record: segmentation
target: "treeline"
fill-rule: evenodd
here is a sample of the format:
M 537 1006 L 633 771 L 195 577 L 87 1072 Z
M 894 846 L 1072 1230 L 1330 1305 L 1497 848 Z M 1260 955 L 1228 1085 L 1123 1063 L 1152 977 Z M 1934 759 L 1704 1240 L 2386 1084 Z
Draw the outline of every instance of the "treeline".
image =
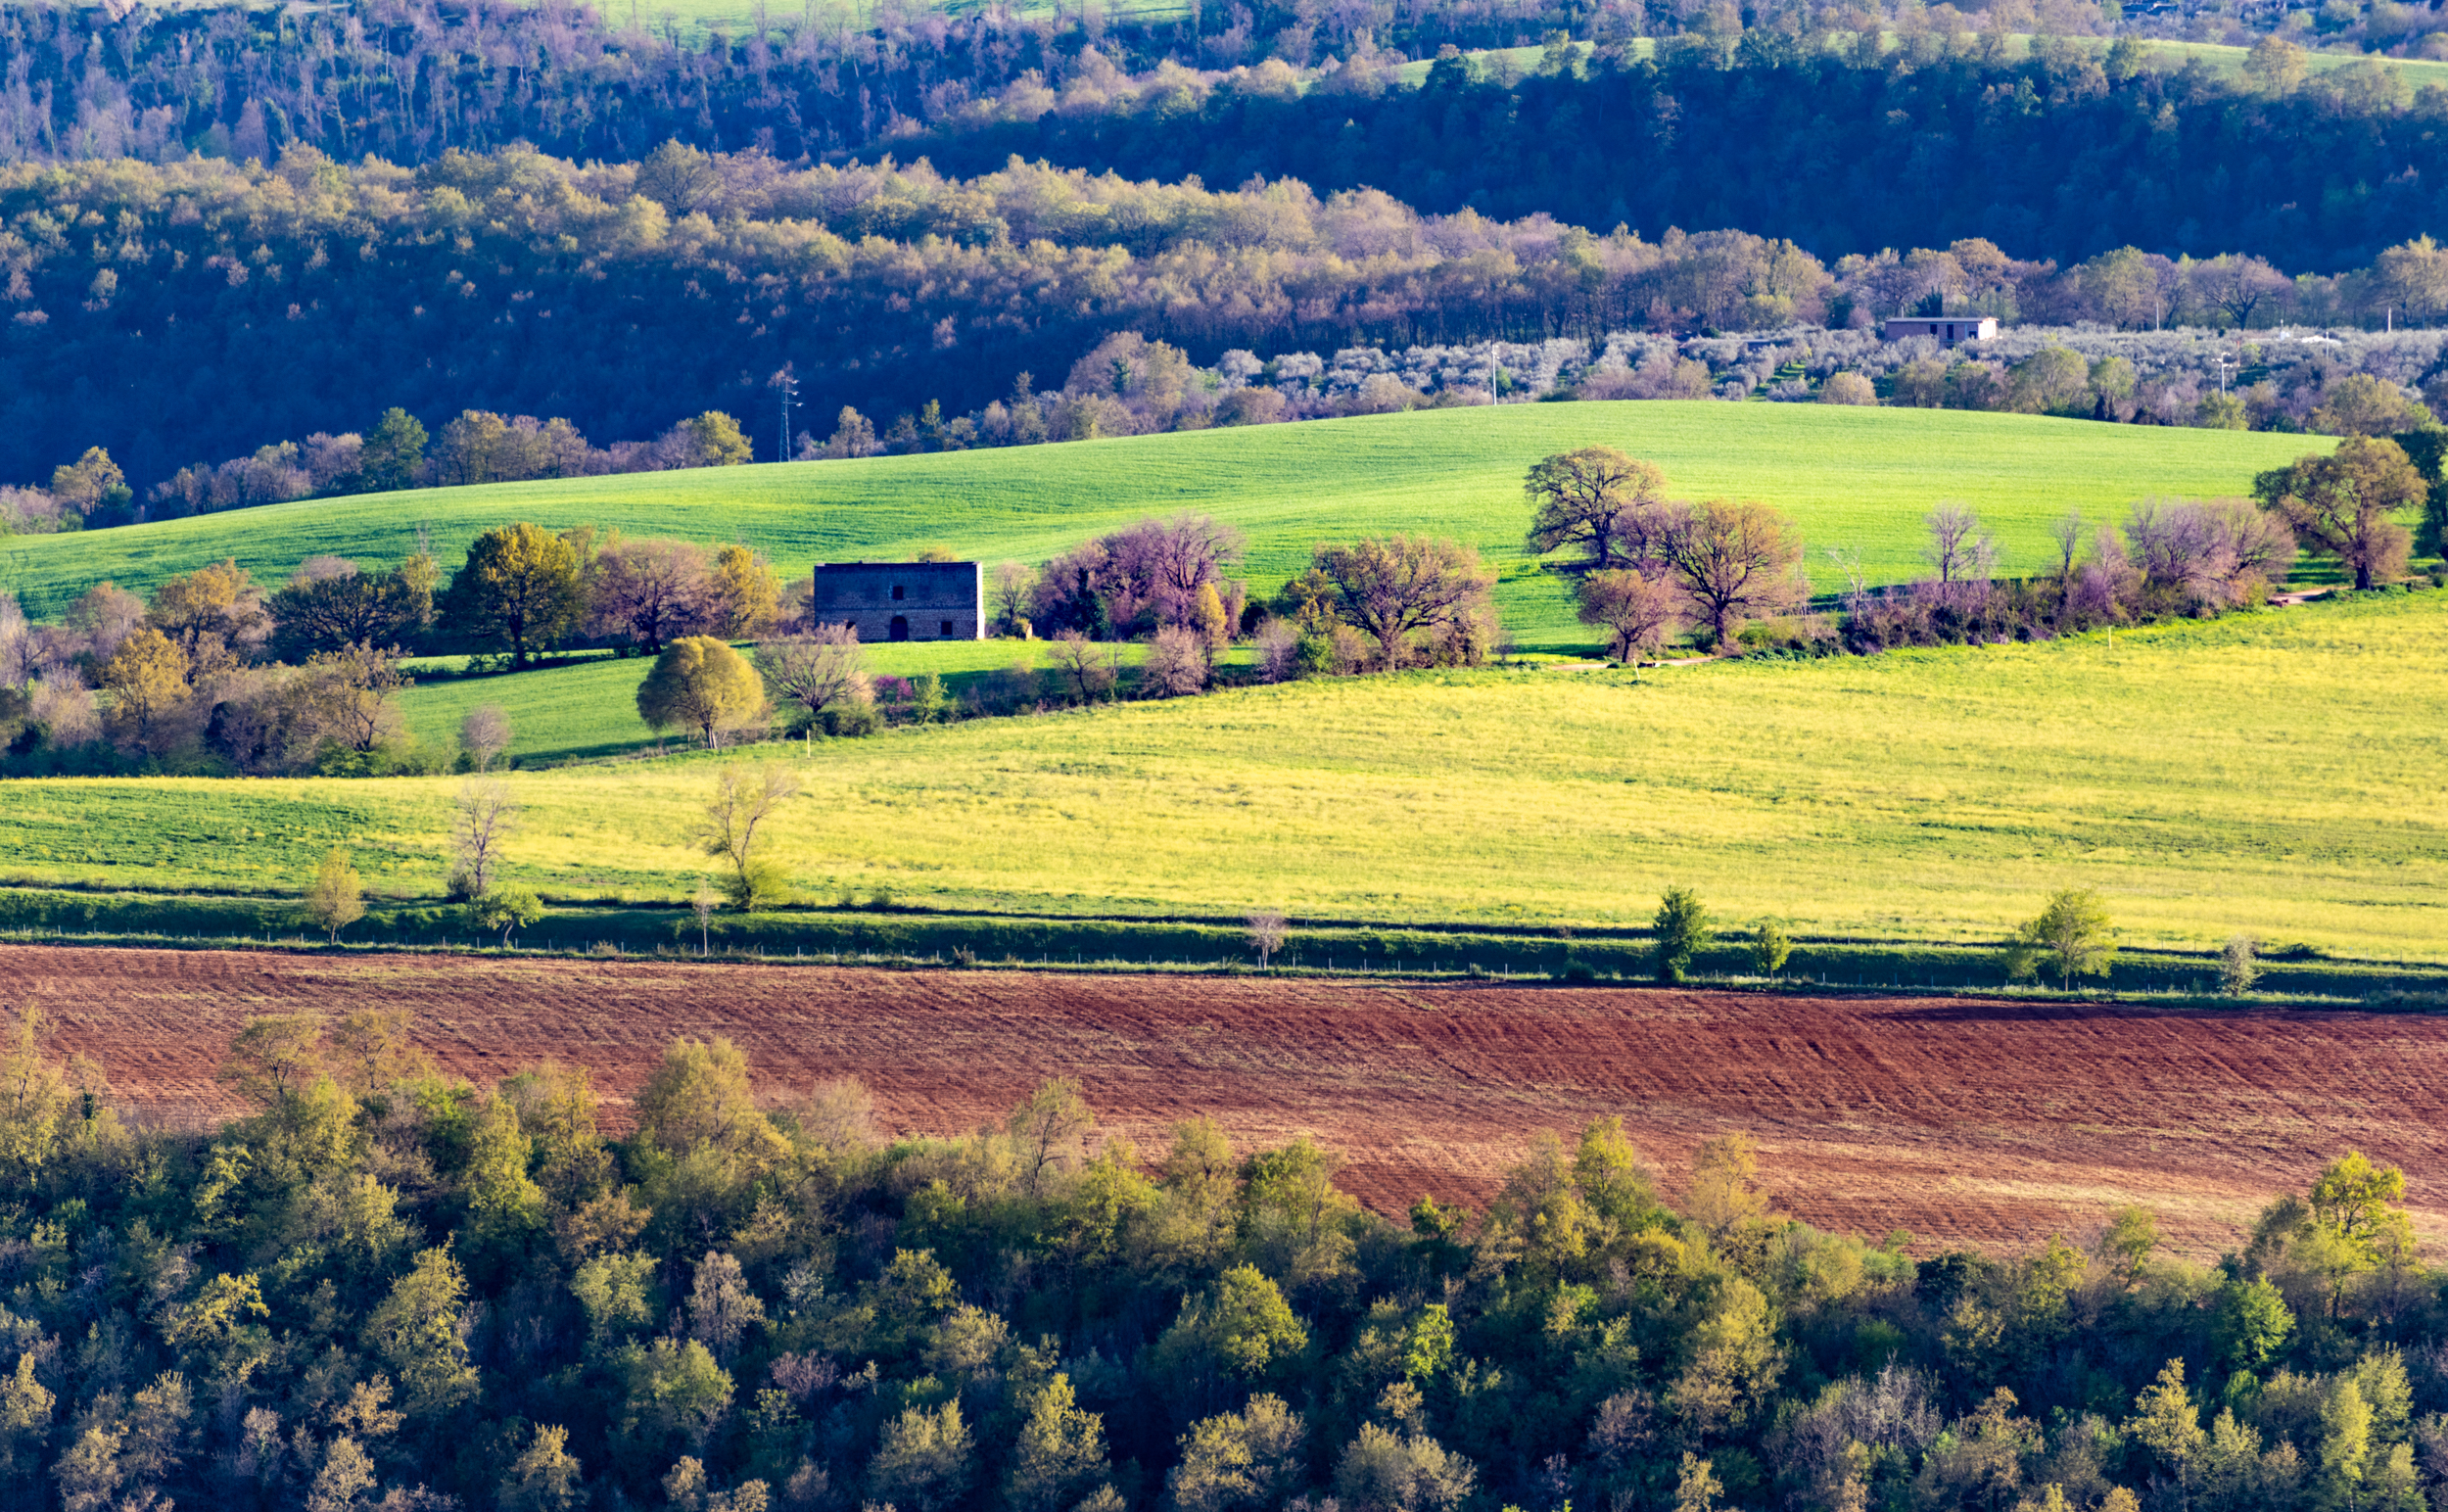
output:
M 741 544 L 709 550 L 694 543 L 511 525 L 483 533 L 450 576 L 422 548 L 393 567 L 324 556 L 309 558 L 288 583 L 269 592 L 233 559 L 165 580 L 147 600 L 105 581 L 78 597 L 53 626 L 29 625 L 13 595 L 0 591 L 0 738 L 13 771 L 115 770 L 131 763 L 182 771 L 366 776 L 482 766 L 509 743 L 498 710 L 464 730 L 457 749 L 419 744 L 403 728 L 393 696 L 413 680 L 401 663 L 414 650 L 497 648 L 506 667 L 526 666 L 541 650 L 588 642 L 653 654 L 677 638 L 806 631 L 804 593 L 785 596 L 770 564 Z
M 1618 1118 L 1531 1133 L 1483 1206 L 1430 1194 L 1397 1220 L 1365 1209 L 1336 1186 L 1336 1155 L 1310 1138 L 1253 1146 L 1204 1117 L 1179 1122 L 1147 1151 L 1103 1124 L 1074 1082 L 1047 1080 L 975 1134 L 886 1138 L 858 1080 L 763 1086 L 728 1041 L 674 1043 L 636 1093 L 634 1131 L 610 1135 L 587 1071 L 547 1063 L 479 1087 L 434 1069 L 403 1013 L 252 1017 L 219 1071 L 246 1112 L 207 1134 L 127 1117 L 95 1064 L 51 1054 L 29 1015 L 1 1060 L 11 1278 L 0 1377 L 13 1505 L 563 1511 L 590 1505 L 821 1512 L 886 1504 L 934 1512 L 1275 1512 L 1322 1506 L 1445 1512 L 1483 1505 L 1852 1508 L 2420 1508 L 2448 1486 L 2441 1279 L 2417 1254 L 2400 1169 L 2348 1153 L 2273 1202 L 2214 1268 L 2167 1254 L 2146 1208 L 2016 1253 L 1931 1252 L 1821 1232 L 1780 1213 L 1741 1134 L 1701 1144 L 1669 1202 Z
M 713 410 L 680 422 L 651 442 L 617 442 L 596 448 L 569 421 L 463 410 L 432 437 L 414 417 L 396 407 L 384 411 L 368 435 L 321 433 L 259 447 L 251 454 L 182 467 L 139 497 L 106 449 L 90 448 L 77 461 L 55 468 L 48 487 L 0 488 L 0 534 L 48 534 L 181 517 L 315 496 L 742 464 L 750 460 L 751 448 L 732 417 Z
M 2289 277 L 2241 254 L 2180 261 L 2122 248 L 2064 270 L 2013 259 L 1986 240 L 1824 263 L 1793 244 L 1736 232 L 1595 235 L 1543 217 L 1424 216 L 1374 190 L 1318 198 L 1296 181 L 1220 192 L 1013 165 L 979 179 L 949 181 L 921 165 L 790 168 L 764 155 L 710 156 L 669 143 L 640 164 L 580 165 L 518 149 L 446 157 L 414 172 L 370 160 L 348 167 L 301 146 L 267 169 L 201 160 L 163 166 L 125 161 L 0 171 L 0 297 L 13 307 L 0 380 L 0 476 L 33 481 L 100 447 L 143 505 L 184 468 L 173 501 L 206 507 L 317 469 L 312 436 L 343 437 L 372 394 L 437 430 L 452 415 L 563 416 L 583 435 L 657 435 L 678 411 L 745 416 L 745 443 L 769 458 L 780 449 L 777 373 L 798 374 L 802 426 L 849 405 L 877 417 L 905 413 L 918 443 L 928 402 L 979 417 L 1017 373 L 1062 371 L 1113 331 L 1138 332 L 1236 370 L 1178 374 L 1188 409 L 1203 415 L 1234 378 L 1320 375 L 1313 349 L 1443 347 L 1455 401 L 1507 390 L 1486 343 L 1606 342 L 1609 332 L 1860 322 L 1917 307 L 1989 309 L 2032 319 L 2264 326 L 2283 318 L 2422 321 L 2448 310 L 2448 253 L 2418 240 L 2337 279 Z M 196 459 L 245 455 L 235 477 Z
M 985 9 L 960 17 L 884 8 L 866 30 L 836 13 L 702 39 L 611 26 L 587 10 L 373 0 L 301 15 L 14 8 L 0 26 L 24 81 L 0 101 L 0 161 L 175 160 L 192 151 L 269 163 L 291 145 L 410 163 L 524 142 L 578 160 L 636 161 L 665 138 L 795 160 L 923 152 L 965 175 L 1017 153 L 1068 165 L 1235 185 L 1253 175 L 1398 191 L 1425 211 L 1533 214 L 1660 236 L 1669 225 L 1730 225 L 1795 241 L 1824 258 L 1977 236 L 2066 262 L 2126 243 L 2171 254 L 2234 250 L 2323 272 L 2355 265 L 2437 223 L 2440 103 L 2377 63 L 2316 72 L 2284 42 L 2240 82 L 2172 56 L 2154 63 L 2132 36 L 2104 59 L 2092 7 L 2001 0 L 1975 18 L 1950 7 L 1896 6 L 1892 46 L 1857 40 L 1879 10 L 1802 4 L 1766 12 L 1619 0 L 1600 5 L 1229 6 L 1146 25 Z M 1522 77 L 1453 60 L 1415 90 L 1389 74 L 1394 59 L 1571 35 L 1583 45 Z M 2388 6 L 2400 38 L 2430 25 L 2427 10 Z M 2006 32 L 2059 37 L 2026 60 Z M 1658 65 L 1642 62 L 1634 37 L 1658 38 Z
M 340 156 L 422 161 L 453 147 L 483 150 L 522 140 L 574 157 L 633 160 L 670 136 L 731 151 L 759 145 L 787 158 L 871 150 L 1023 81 L 1077 110 L 1101 104 L 1113 71 L 1223 71 L 1269 62 L 1313 76 L 1383 82 L 1385 68 L 1442 48 L 1512 48 L 1563 33 L 1614 42 L 1727 24 L 1700 0 L 1413 0 L 1397 7 L 1322 9 L 1294 0 L 1189 6 L 1175 16 L 1107 18 L 1100 9 L 1028 13 L 993 6 L 952 13 L 897 0 L 865 11 L 760 14 L 752 24 L 686 35 L 669 18 L 585 6 L 442 5 L 430 0 L 355 0 L 291 16 L 134 8 L 95 15 L 49 3 L 16 7 L 0 18 L 0 46 L 20 62 L 19 86 L 0 100 L 0 162 L 123 156 L 162 160 L 193 152 L 264 159 L 299 141 Z M 2099 24 L 2099 11 L 2068 0 L 1994 7 L 2007 24 L 2077 35 Z M 1811 0 L 1778 11 L 1779 27 L 1860 26 L 1861 7 Z M 1951 6 L 1937 12 L 1949 28 L 1960 21 Z

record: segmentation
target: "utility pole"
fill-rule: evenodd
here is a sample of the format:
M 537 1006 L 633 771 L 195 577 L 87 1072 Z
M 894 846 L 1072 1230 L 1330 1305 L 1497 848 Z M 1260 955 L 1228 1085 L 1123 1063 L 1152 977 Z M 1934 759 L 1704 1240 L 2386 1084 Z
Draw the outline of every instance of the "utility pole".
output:
M 787 461 L 791 459 L 791 412 L 797 405 L 795 377 L 790 366 L 786 364 L 769 381 L 769 386 L 775 388 L 778 394 L 780 448 L 777 460 Z

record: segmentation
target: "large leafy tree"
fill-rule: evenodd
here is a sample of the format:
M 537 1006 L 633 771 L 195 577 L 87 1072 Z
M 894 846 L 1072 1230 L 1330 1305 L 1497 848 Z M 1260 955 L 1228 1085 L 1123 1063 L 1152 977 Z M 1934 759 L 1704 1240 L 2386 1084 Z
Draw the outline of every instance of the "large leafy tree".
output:
M 519 522 L 486 531 L 469 545 L 466 560 L 447 592 L 443 618 L 452 630 L 472 639 L 507 644 L 515 665 L 524 665 L 536 648 L 553 645 L 578 628 L 584 608 L 579 553 L 571 542 L 532 524 Z
M 1536 509 L 1527 539 L 1531 549 L 1544 553 L 1576 544 L 1588 550 L 1591 569 L 1632 566 L 1646 555 L 1647 520 L 1664 497 L 1668 480 L 1662 467 L 1608 447 L 1589 447 L 1548 456 L 1530 468 L 1523 488 Z
M 1727 644 L 1743 619 L 1794 609 L 1808 599 L 1808 585 L 1801 572 L 1803 542 L 1791 518 L 1767 505 L 1749 501 L 1712 500 L 1680 510 L 1665 532 L 1661 547 L 1669 569 L 1696 618 L 1709 624 L 1720 648 Z
M 1365 539 L 1350 546 L 1320 547 L 1314 564 L 1336 588 L 1342 619 L 1377 641 L 1380 666 L 1398 667 L 1408 658 L 1409 639 L 1415 633 L 1466 627 L 1486 612 L 1495 575 L 1483 565 L 1475 549 L 1448 541 L 1399 536 Z
M 656 731 L 676 726 L 696 730 L 709 746 L 719 743 L 722 733 L 751 721 L 765 708 L 764 687 L 755 668 L 728 643 L 714 638 L 693 636 L 677 638 L 667 646 L 636 693 L 639 716 Z
M 2335 557 L 2353 576 L 2356 589 L 2367 590 L 2403 572 L 2411 546 L 2411 533 L 2392 518 L 2400 511 L 2424 500 L 2428 493 L 2421 473 L 2401 445 L 2390 439 L 2356 436 L 2344 440 L 2330 456 L 2304 456 L 2292 464 L 2255 476 L 2254 498 L 2288 521 L 2300 539 Z

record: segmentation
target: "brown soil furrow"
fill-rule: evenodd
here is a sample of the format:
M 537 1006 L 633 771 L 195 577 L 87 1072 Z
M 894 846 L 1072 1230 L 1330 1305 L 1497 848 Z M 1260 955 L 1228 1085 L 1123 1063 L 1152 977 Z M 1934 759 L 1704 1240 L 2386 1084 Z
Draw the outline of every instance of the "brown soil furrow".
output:
M 102 1061 L 123 1100 L 171 1119 L 194 1120 L 232 1110 L 212 1072 L 249 1013 L 383 1006 L 413 1009 L 420 1042 L 448 1071 L 486 1081 L 548 1056 L 592 1068 L 614 1120 L 672 1037 L 723 1033 L 742 1043 L 777 1102 L 829 1075 L 861 1075 L 892 1131 L 957 1133 L 992 1120 L 1044 1075 L 1076 1075 L 1110 1128 L 1154 1148 L 1173 1119 L 1206 1112 L 1249 1144 L 1312 1133 L 1343 1155 L 1345 1186 L 1385 1211 L 1404 1208 L 1422 1194 L 1483 1201 L 1536 1129 L 1570 1133 L 1591 1115 L 1621 1115 L 1669 1189 L 1700 1141 L 1737 1129 L 1754 1134 L 1781 1206 L 1814 1222 L 1876 1237 L 1903 1226 L 1925 1244 L 2017 1245 L 2093 1228 L 2110 1205 L 2136 1200 L 2159 1208 L 2171 1240 L 2198 1254 L 2233 1245 L 2258 1205 L 2350 1145 L 2408 1167 L 2415 1222 L 2426 1238 L 2448 1238 L 2448 1019 L 2277 1012 L 2208 1015 L 2094 1005 L 1757 996 L 1625 988 L 1373 984 L 1291 979 L 918 972 L 629 961 L 121 951 L 0 947 L 0 1003 L 41 1002 L 63 1046 Z

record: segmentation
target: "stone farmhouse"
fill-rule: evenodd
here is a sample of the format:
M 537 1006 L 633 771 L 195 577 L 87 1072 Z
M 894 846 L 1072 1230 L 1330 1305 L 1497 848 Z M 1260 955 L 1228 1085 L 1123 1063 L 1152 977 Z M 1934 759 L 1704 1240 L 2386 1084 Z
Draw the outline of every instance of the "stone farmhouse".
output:
M 847 624 L 855 628 L 862 642 L 962 639 L 985 639 L 981 566 L 976 562 L 821 563 L 814 568 L 812 618 L 818 624 Z

